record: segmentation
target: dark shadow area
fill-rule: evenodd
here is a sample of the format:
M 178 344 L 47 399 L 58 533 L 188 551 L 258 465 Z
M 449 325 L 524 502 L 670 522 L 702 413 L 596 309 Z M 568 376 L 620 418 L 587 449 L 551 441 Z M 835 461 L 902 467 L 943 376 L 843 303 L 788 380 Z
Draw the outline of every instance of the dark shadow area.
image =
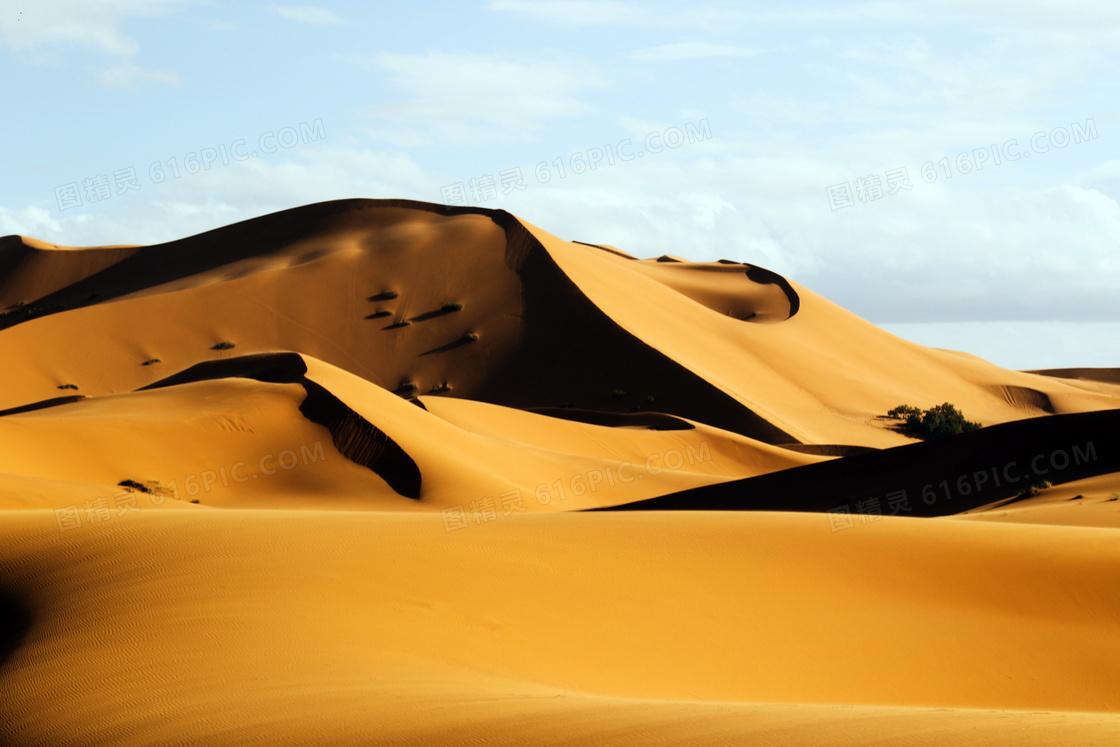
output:
M 461 308 L 449 308 L 445 307 L 443 308 L 421 314 L 410 318 L 411 321 L 416 322 L 426 321 L 432 319 L 453 314 L 461 310 Z
M 631 412 L 637 403 L 631 398 L 614 398 L 612 391 L 619 388 L 654 396 L 658 412 L 704 423 L 770 443 L 790 443 L 798 440 L 680 363 L 673 360 L 634 335 L 594 304 L 558 266 L 549 253 L 521 222 L 505 211 L 493 211 L 489 217 L 506 232 L 506 265 L 520 276 L 522 334 L 515 347 L 503 352 L 510 365 L 499 366 L 485 381 L 463 393 L 464 397 L 522 409 L 553 407 L 565 402 L 575 409 L 623 413 Z
M 391 438 L 352 410 L 327 390 L 314 382 L 304 379 L 303 384 L 308 394 L 300 409 L 308 419 L 323 425 L 330 430 L 336 448 L 351 461 L 364 466 L 378 474 L 398 494 L 413 499 L 420 499 L 421 473 L 413 459 Z
M 86 398 L 84 395 L 72 395 L 49 399 L 0 411 L 0 417 L 45 409 L 82 400 Z
M 749 280 L 761 284 L 777 284 L 786 295 L 790 306 L 788 319 L 797 314 L 800 308 L 800 297 L 788 281 L 780 275 L 764 268 L 744 263 L 747 269 L 746 273 Z
M 369 301 L 382 301 L 397 299 L 400 295 L 394 291 L 383 291 L 383 292 L 370 296 L 366 299 Z
M 464 346 L 476 341 L 477 338 L 472 338 L 465 336 L 450 343 L 431 349 L 419 354 L 419 357 L 445 352 Z
M 11 589 L 0 588 L 0 673 L 14 653 L 26 638 L 34 622 L 34 615 L 30 606 L 23 597 Z
M 681 430 L 692 430 L 696 427 L 688 421 L 659 412 L 624 413 L 608 412 L 573 408 L 553 407 L 527 407 L 527 411 L 550 417 L 608 427 L 629 427 L 660 431 Z
M 876 512 L 857 510 L 869 499 L 876 499 L 882 514 L 923 517 L 952 515 L 1017 496 L 1033 484 L 1047 480 L 1054 485 L 1120 471 L 1120 409 L 1095 412 L 1045 416 L 1001 424 L 947 438 L 875 451 L 745 479 L 692 489 L 602 510 L 750 510 L 823 512 L 837 509 L 851 514 Z M 889 497 L 904 494 L 909 511 L 889 509 Z
M 268 383 L 301 383 L 307 371 L 306 364 L 301 356 L 294 352 L 256 354 L 199 363 L 138 390 L 142 391 L 180 385 L 193 382 L 226 378 L 246 378 Z
M 421 473 L 413 459 L 386 434 L 355 412 L 322 386 L 306 378 L 307 368 L 303 358 L 295 353 L 266 353 L 201 363 L 141 389 L 154 389 L 200 381 L 227 378 L 247 378 L 268 383 L 297 383 L 303 386 L 308 395 L 300 406 L 300 412 L 311 421 L 324 426 L 330 431 L 334 445 L 346 458 L 375 472 L 398 494 L 414 499 L 420 498 Z
M 323 249 L 318 249 L 303 254 L 296 258 L 291 262 L 290 266 L 297 266 L 315 261 L 328 255 L 330 251 Z
M 846 457 L 860 454 L 876 452 L 882 450 L 877 448 L 864 446 L 836 444 L 775 444 L 780 447 L 795 452 L 815 455 L 835 457 Z

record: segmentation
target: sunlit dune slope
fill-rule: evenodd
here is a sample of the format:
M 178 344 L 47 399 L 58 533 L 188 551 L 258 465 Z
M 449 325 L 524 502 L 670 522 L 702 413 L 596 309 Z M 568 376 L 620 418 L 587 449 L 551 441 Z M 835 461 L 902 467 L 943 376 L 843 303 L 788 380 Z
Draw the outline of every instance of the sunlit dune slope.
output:
M 50 512 L 18 512 L 0 523 L 0 566 L 9 627 L 7 662 L 0 671 L 0 731 L 8 741 L 141 744 L 162 741 L 215 744 L 430 738 L 434 743 L 568 741 L 719 743 L 780 729 L 787 743 L 852 744 L 829 730 L 858 720 L 856 733 L 873 742 L 931 744 L 929 708 L 947 709 L 936 732 L 955 744 L 982 744 L 1034 723 L 1052 728 L 1020 735 L 1041 744 L 1075 728 L 1082 739 L 1114 740 L 1120 732 L 1120 645 L 1117 586 L 1120 552 L 1111 530 L 896 519 L 834 535 L 821 515 L 695 513 L 522 515 L 447 533 L 438 516 L 372 513 L 205 511 L 151 511 L 60 536 Z M 814 710 L 827 704 L 855 704 L 864 710 Z M 800 712 L 779 704 L 817 704 Z
M 404 396 L 430 394 L 518 407 L 666 413 L 770 442 L 885 447 L 909 441 L 884 425 L 880 415 L 898 403 L 928 406 L 949 400 L 985 425 L 1041 414 L 1112 408 L 1120 401 L 1116 391 L 1087 389 L 1072 381 L 1001 369 L 982 361 L 918 346 L 887 334 L 797 285 L 761 268 L 727 262 L 705 265 L 632 259 L 612 249 L 564 241 L 502 211 L 387 200 L 349 200 L 296 208 L 159 246 L 61 251 L 9 237 L 2 254 L 12 280 L 0 286 L 4 303 L 23 302 L 0 321 L 0 355 L 25 362 L 9 371 L 0 409 L 55 397 L 62 385 L 92 396 L 132 391 L 202 361 L 246 353 L 289 349 L 312 356 Z
M 451 507 L 488 512 L 551 511 L 610 505 L 821 460 L 700 424 L 678 420 L 671 430 L 589 424 L 452 398 L 425 397 L 413 403 L 331 365 L 290 352 L 224 359 L 200 364 L 136 393 L 99 396 L 0 417 L 0 506 L 60 509 L 73 503 L 74 489 L 27 491 L 27 480 L 38 477 L 70 485 L 86 485 L 86 499 L 126 492 L 118 483 L 133 481 L 140 504 L 171 508 L 177 500 L 216 506 L 418 510 Z

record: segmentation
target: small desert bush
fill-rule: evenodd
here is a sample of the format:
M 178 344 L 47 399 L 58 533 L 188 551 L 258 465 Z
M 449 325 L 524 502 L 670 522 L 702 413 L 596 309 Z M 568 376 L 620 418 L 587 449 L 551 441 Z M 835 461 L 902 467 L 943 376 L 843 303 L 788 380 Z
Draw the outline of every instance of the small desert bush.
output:
M 76 385 L 72 384 L 64 384 L 56 387 L 61 390 L 77 390 L 80 388 Z
M 1041 494 L 1043 491 L 1052 487 L 1052 482 L 1045 480 L 1040 482 L 1033 484 L 1016 496 L 1019 499 L 1031 498 Z
M 226 350 L 234 348 L 236 346 L 235 343 L 228 341 L 222 341 L 213 346 L 211 350 Z
M 118 486 L 138 490 L 146 494 L 157 495 L 156 490 L 146 485 L 131 479 L 119 481 Z
M 976 430 L 981 427 L 979 423 L 967 421 L 959 410 L 952 403 L 947 402 L 924 411 L 914 406 L 900 405 L 887 412 L 887 416 L 893 419 L 904 421 L 903 430 L 911 435 L 924 439 L 935 439 Z
M 454 302 L 444 304 L 441 308 L 441 312 L 452 312 L 459 311 L 463 309 L 463 304 Z

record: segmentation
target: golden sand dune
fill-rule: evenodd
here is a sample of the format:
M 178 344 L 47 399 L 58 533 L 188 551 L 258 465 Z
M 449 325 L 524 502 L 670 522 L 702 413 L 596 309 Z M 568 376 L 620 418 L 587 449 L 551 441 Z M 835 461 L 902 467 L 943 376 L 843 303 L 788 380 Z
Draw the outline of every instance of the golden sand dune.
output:
M 890 335 L 786 278 L 744 262 L 693 263 L 672 255 L 646 260 L 609 245 L 565 241 L 505 212 L 395 200 L 347 200 L 299 207 L 161 245 L 69 248 L 24 237 L 0 238 L 0 744 L 774 744 L 779 745 L 1120 744 L 1120 545 L 1120 381 L 1114 368 L 1011 372 L 967 354 L 929 349 Z M 954 403 L 982 430 L 921 443 L 884 414 L 894 406 Z
M 593 425 L 453 398 L 419 398 L 420 407 L 375 385 L 325 363 L 289 352 L 206 362 L 135 393 L 88 398 L 0 417 L 0 476 L 41 477 L 83 484 L 103 495 L 125 492 L 120 483 L 137 483 L 145 505 L 168 506 L 160 497 L 230 507 L 356 508 L 402 510 L 479 506 L 505 511 L 566 510 L 626 503 L 701 485 L 779 470 L 821 460 L 704 425 L 681 421 L 671 430 Z M 0 494 L 0 500 L 19 507 L 60 508 L 48 494 L 38 499 L 16 490 Z
M 692 266 L 636 261 L 594 246 L 563 241 L 501 211 L 450 208 L 408 201 L 354 201 L 319 204 L 271 215 L 165 245 L 115 250 L 127 254 L 106 268 L 92 260 L 58 267 L 59 261 L 105 251 L 10 250 L 14 278 L 26 262 L 40 268 L 42 289 L 63 286 L 39 297 L 7 282 L 0 289 L 0 303 L 25 303 L 8 314 L 0 349 L 10 359 L 34 347 L 37 365 L 12 371 L 0 399 L 0 409 L 49 398 L 67 384 L 90 396 L 131 391 L 205 359 L 289 349 L 314 356 L 393 392 L 442 394 L 517 407 L 569 407 L 616 412 L 652 410 L 703 422 L 772 443 L 831 443 L 883 447 L 908 442 L 875 422 L 887 409 L 903 402 L 926 407 L 949 400 L 986 425 L 1044 413 L 1033 401 L 1008 400 L 999 386 L 1036 390 L 1060 413 L 1116 407 L 1120 394 L 1088 391 L 1064 380 L 1016 372 L 904 342 L 770 272 L 742 265 Z M 779 324 L 742 323 L 753 312 Z M 47 251 L 56 261 L 35 263 Z
M 664 744 L 1110 744 L 1120 738 L 1120 644 L 1116 583 L 1120 553 L 1112 530 L 891 519 L 847 533 L 830 533 L 825 517 L 813 514 L 533 514 L 446 533 L 438 516 L 339 512 L 203 510 L 146 512 L 59 536 L 51 512 L 14 512 L 0 526 L 0 557 L 9 619 L 18 622 L 0 678 L 6 739 L 20 743 L 211 744 L 339 743 Z

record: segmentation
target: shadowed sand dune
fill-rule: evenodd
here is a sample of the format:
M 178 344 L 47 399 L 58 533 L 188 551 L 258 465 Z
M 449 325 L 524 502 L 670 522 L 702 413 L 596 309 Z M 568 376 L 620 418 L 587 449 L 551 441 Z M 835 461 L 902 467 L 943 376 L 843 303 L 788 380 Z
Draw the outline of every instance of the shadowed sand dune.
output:
M 838 509 L 852 513 L 939 516 L 955 514 L 1019 495 L 1032 486 L 1046 482 L 1057 484 L 1120 472 L 1120 409 L 1031 419 L 999 425 L 944 439 L 849 456 L 845 458 L 733 482 L 727 482 L 613 507 L 612 510 L 749 510 L 826 512 Z M 890 507 L 890 496 L 898 497 L 898 507 Z
M 1021 418 L 1025 414 L 992 386 L 1031 388 L 1049 397 L 1056 413 L 1113 407 L 1117 394 L 1089 391 L 1062 380 L 1000 369 L 980 361 L 917 346 L 889 335 L 772 273 L 741 265 L 640 262 L 601 248 L 562 241 L 501 211 L 406 202 L 353 200 L 318 204 L 274 214 L 160 246 L 130 248 L 127 255 L 105 269 L 53 267 L 50 285 L 69 284 L 8 313 L 0 348 L 8 355 L 35 348 L 38 366 L 13 373 L 0 397 L 4 409 L 50 398 L 60 385 L 73 384 L 85 395 L 132 391 L 204 360 L 205 351 L 227 340 L 241 353 L 295 350 L 336 365 L 391 391 L 433 392 L 520 408 L 561 407 L 617 412 L 652 410 L 713 425 L 771 443 L 836 443 L 880 447 L 906 443 L 908 439 L 882 427 L 874 418 L 903 402 L 925 407 L 949 400 L 986 425 Z M 113 329 L 113 345 L 83 330 Z M 52 251 L 63 260 L 99 250 Z M 753 312 L 774 324 L 741 324 Z M 462 309 L 429 317 L 451 303 Z
M 327 428 L 338 451 L 352 462 L 366 467 L 377 474 L 398 494 L 411 498 L 420 498 L 422 476 L 415 462 L 387 435 L 352 410 L 322 386 L 306 378 L 307 365 L 299 355 L 291 353 L 239 357 L 234 359 L 201 363 L 144 389 L 153 389 L 201 381 L 228 378 L 247 378 L 269 383 L 293 383 L 301 385 L 307 393 L 299 409 L 309 420 Z
M 645 260 L 613 245 L 566 241 L 504 211 L 397 200 L 343 200 L 295 208 L 159 245 L 72 248 L 17 236 L 0 238 L 0 657 L 0 744 L 506 744 L 1071 745 L 1120 743 L 1120 437 L 1120 381 L 1114 368 L 1010 372 L 968 354 L 928 349 L 888 334 L 789 279 L 742 261 L 693 263 L 673 254 Z M 884 414 L 901 403 L 925 408 L 950 401 L 982 430 L 922 443 Z

